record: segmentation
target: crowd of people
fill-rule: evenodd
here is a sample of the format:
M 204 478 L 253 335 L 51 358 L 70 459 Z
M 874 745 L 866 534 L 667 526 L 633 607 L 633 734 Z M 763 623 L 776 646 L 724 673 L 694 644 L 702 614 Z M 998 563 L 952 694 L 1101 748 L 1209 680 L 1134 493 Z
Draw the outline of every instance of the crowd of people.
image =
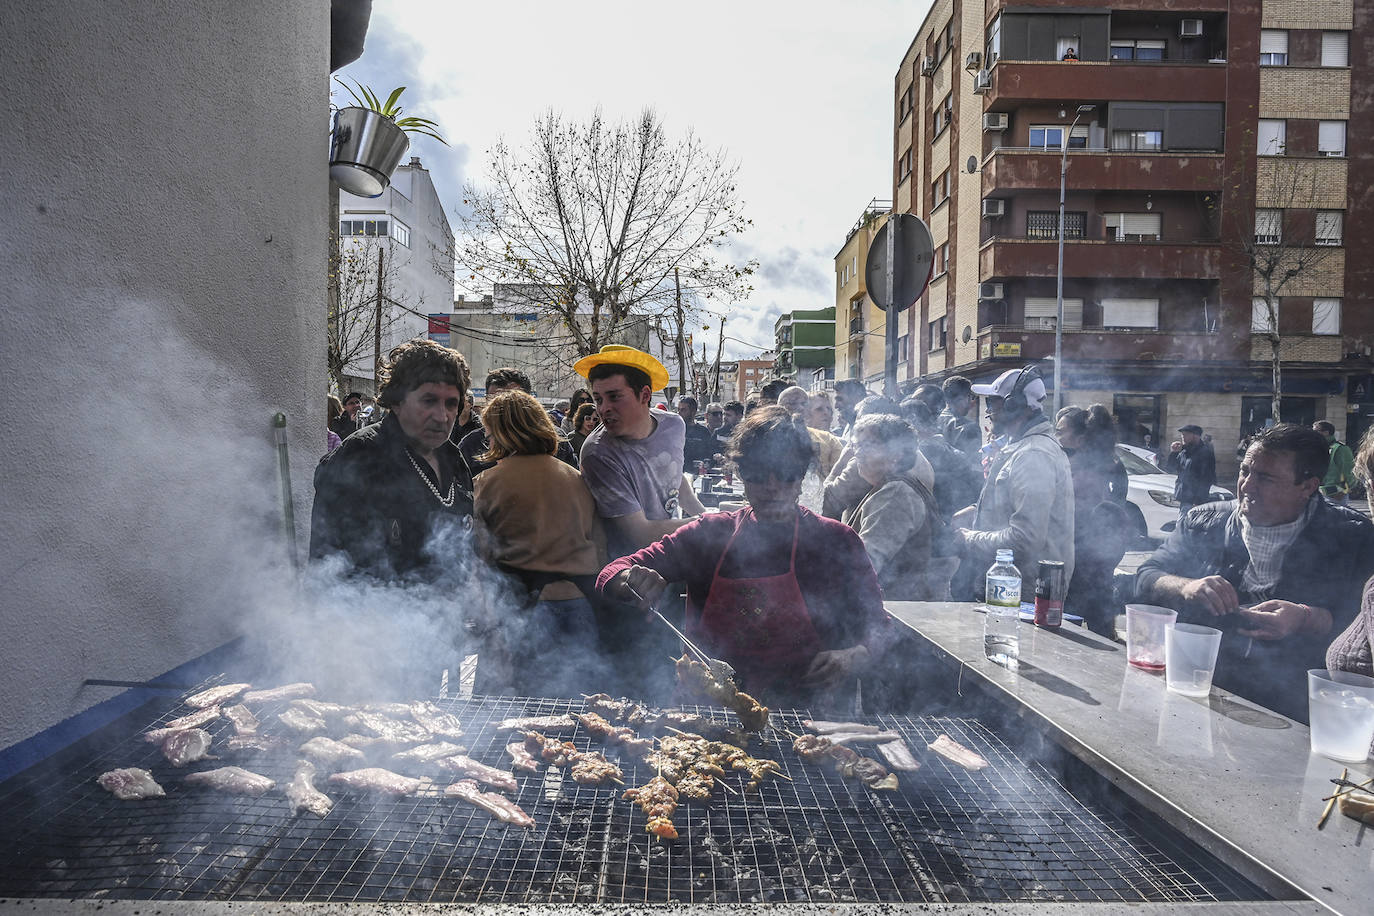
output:
M 868 684 L 901 676 L 884 601 L 981 601 L 983 576 L 999 550 L 1011 549 L 1024 583 L 1034 583 L 1041 560 L 1063 564 L 1065 615 L 1112 639 L 1125 602 L 1138 601 L 1175 608 L 1181 620 L 1208 622 L 1224 631 L 1215 684 L 1305 722 L 1306 669 L 1329 665 L 1370 675 L 1374 585 L 1374 522 L 1346 505 L 1351 488 L 1374 473 L 1374 438 L 1351 451 L 1329 423 L 1272 425 L 1251 438 L 1241 460 L 1236 499 L 1215 502 L 1216 455 L 1199 425 L 1183 424 L 1161 463 L 1176 476 L 1177 525 L 1133 578 L 1116 572 L 1135 532 L 1125 469 L 1117 456 L 1117 420 L 1100 404 L 1046 411 L 1046 385 L 1035 367 L 1009 370 L 985 385 L 958 376 L 918 386 L 901 402 L 870 393 L 859 380 L 840 380 L 831 392 L 811 392 L 775 379 L 746 403 L 678 397 L 675 411 L 652 402 L 670 378 L 657 358 L 634 348 L 610 344 L 573 366 L 588 384 L 545 409 L 522 371 L 504 367 L 487 374 L 485 403 L 475 407 L 464 357 L 432 341 L 416 339 L 392 350 L 375 403 L 355 393 L 330 404 L 329 451 L 317 470 L 310 557 L 383 582 L 439 582 L 463 588 L 469 604 L 465 633 L 479 645 L 479 690 L 563 696 L 608 690 L 664 701 L 666 658 L 680 651 L 669 629 L 649 621 L 653 613 L 672 617 L 700 647 L 735 667 L 743 687 L 783 704 L 842 714 Z M 692 482 L 726 470 L 741 481 L 743 508 L 707 511 Z M 470 587 L 475 578 L 502 583 L 500 588 Z M 981 397 L 988 436 L 975 413 Z

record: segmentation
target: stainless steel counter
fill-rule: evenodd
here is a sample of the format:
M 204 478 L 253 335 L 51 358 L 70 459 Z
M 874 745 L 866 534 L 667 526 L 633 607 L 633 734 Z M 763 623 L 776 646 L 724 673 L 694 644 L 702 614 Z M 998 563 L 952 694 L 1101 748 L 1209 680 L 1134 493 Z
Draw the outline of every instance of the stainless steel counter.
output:
M 982 650 L 983 611 L 975 604 L 890 602 L 887 610 L 915 634 L 925 659 L 924 674 L 939 676 L 955 693 L 985 693 L 1262 887 L 1288 885 L 1346 916 L 1374 913 L 1374 830 L 1334 811 L 1322 831 L 1315 828 L 1332 783 L 1346 765 L 1309 753 L 1308 728 L 1214 687 L 1209 698 L 1190 698 L 1166 692 L 1163 676 L 1127 666 L 1124 647 L 1074 626 L 1053 632 L 1022 623 L 1019 670 L 1013 672 L 986 660 Z M 1353 780 L 1374 776 L 1374 766 L 1348 764 Z

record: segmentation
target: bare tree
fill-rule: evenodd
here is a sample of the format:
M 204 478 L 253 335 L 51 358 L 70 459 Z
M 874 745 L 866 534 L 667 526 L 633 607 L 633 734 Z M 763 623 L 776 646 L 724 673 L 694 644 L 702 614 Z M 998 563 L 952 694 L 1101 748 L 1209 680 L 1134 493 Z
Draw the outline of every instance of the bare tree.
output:
M 379 332 L 384 340 L 389 329 L 399 318 L 395 306 L 399 304 L 393 296 L 394 279 L 400 267 L 395 255 L 396 247 L 386 238 L 349 238 L 344 244 L 331 244 L 331 263 L 327 330 L 328 342 L 327 364 L 331 382 L 342 391 L 345 371 L 351 366 L 371 363 Z
M 461 217 L 459 259 L 474 282 L 508 285 L 521 294 L 521 309 L 557 317 L 568 335 L 557 342 L 563 354 L 572 349 L 582 356 L 616 340 L 627 325 L 657 318 L 678 322 L 673 273 L 680 273 L 683 296 L 689 301 L 722 297 L 731 302 L 747 297 L 754 262 L 735 267 L 723 259 L 723 246 L 749 226 L 736 195 L 736 167 L 722 151 L 707 150 L 690 132 L 682 139 L 670 140 L 656 113 L 647 109 L 632 123 L 607 124 L 598 110 L 587 124 L 577 123 L 550 112 L 536 120 L 530 145 L 518 153 L 501 142 L 490 152 L 488 187 L 466 186 L 464 201 L 471 213 Z
M 1283 338 L 1280 332 L 1279 305 L 1284 296 L 1301 295 L 1320 284 L 1323 264 L 1338 250 L 1339 234 L 1332 236 L 1332 224 L 1325 224 L 1315 209 L 1324 196 L 1322 161 L 1281 156 L 1259 156 L 1256 165 L 1254 220 L 1237 222 L 1237 233 L 1231 247 L 1253 275 L 1253 307 L 1262 312 L 1252 317 L 1252 333 L 1262 336 L 1269 342 L 1272 380 L 1272 417 L 1276 423 L 1281 420 Z M 1245 197 L 1244 176 L 1232 185 L 1237 197 Z

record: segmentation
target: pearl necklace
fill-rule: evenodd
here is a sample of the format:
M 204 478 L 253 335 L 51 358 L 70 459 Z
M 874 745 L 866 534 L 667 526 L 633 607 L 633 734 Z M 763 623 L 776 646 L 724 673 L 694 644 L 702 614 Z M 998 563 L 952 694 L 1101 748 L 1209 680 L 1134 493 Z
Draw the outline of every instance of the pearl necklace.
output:
M 446 497 L 441 494 L 429 477 L 425 475 L 408 447 L 406 453 L 414 469 L 440 504 L 447 508 L 453 506 L 456 495 L 456 477 L 451 483 Z

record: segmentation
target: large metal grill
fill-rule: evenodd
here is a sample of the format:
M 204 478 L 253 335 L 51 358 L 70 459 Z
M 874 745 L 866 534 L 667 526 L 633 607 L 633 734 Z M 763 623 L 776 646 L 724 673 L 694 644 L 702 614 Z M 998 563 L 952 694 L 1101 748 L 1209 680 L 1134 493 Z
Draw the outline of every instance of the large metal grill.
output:
M 280 792 L 294 771 L 294 753 L 191 765 L 194 770 L 234 762 L 277 780 L 279 789 L 259 799 L 233 798 L 184 784 L 157 749 L 129 731 L 152 714 L 146 710 L 71 747 L 55 761 L 0 785 L 0 806 L 7 828 L 0 844 L 0 897 L 40 897 L 308 901 L 621 902 L 1219 901 L 1265 899 L 1263 892 L 1145 814 L 1126 805 L 1092 808 L 1038 762 L 1018 759 L 1001 739 L 975 719 L 876 717 L 876 723 L 900 731 L 919 754 L 941 732 L 984 755 L 992 766 L 970 773 L 926 752 L 917 773 L 901 773 L 900 792 L 875 792 L 797 757 L 781 727 L 800 732 L 802 713 L 781 711 L 751 753 L 778 760 L 789 779 L 769 779 L 758 792 L 744 792 L 741 774 L 731 773 L 709 803 L 685 802 L 674 817 L 681 839 L 665 844 L 644 832 L 644 815 L 613 788 L 582 787 L 555 770 L 521 776 L 516 800 L 537 822 L 532 830 L 508 826 L 441 794 L 448 781 L 436 771 L 419 796 L 394 800 L 339 792 L 317 780 L 337 804 L 326 818 L 294 814 Z M 500 698 L 435 701 L 462 719 L 471 756 L 496 767 L 509 766 L 495 722 L 505 717 L 581 711 L 581 701 Z M 124 765 L 150 768 L 169 794 L 165 799 L 120 802 L 94 784 L 100 772 Z M 655 774 L 645 763 L 620 752 L 628 785 L 642 784 Z M 618 757 L 579 729 L 573 742 Z M 732 720 L 723 710 L 698 709 L 724 723 Z

